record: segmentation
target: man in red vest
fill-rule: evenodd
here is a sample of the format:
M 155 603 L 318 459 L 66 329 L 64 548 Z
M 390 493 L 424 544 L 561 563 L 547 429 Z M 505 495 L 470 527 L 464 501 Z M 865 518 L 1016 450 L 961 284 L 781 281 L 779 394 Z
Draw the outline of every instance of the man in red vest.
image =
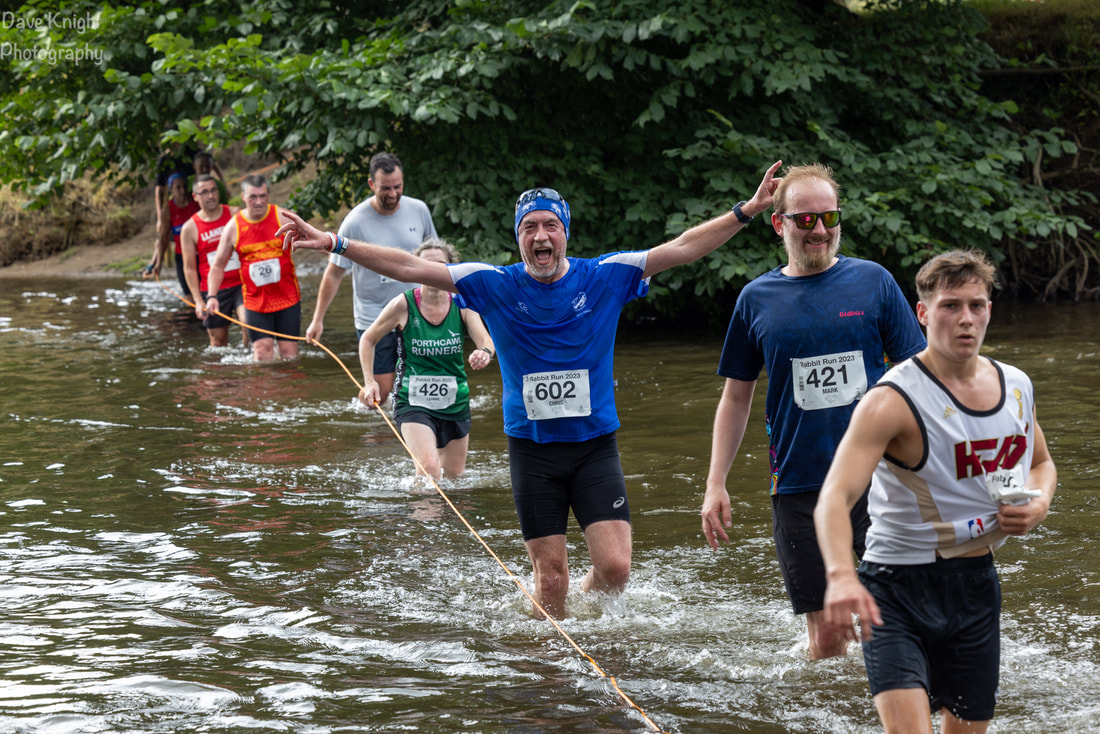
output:
M 180 232 L 180 239 L 186 280 L 196 314 L 207 330 L 211 346 L 228 346 L 229 321 L 221 314 L 235 314 L 238 321 L 244 322 L 246 317 L 241 284 L 239 256 L 233 252 L 223 269 L 223 280 L 217 294 L 219 305 L 218 312 L 207 312 L 207 278 L 224 229 L 238 209 L 221 203 L 219 181 L 209 174 L 199 174 L 194 178 L 193 195 L 200 208 L 183 226 Z M 244 335 L 244 345 L 249 345 L 247 331 Z

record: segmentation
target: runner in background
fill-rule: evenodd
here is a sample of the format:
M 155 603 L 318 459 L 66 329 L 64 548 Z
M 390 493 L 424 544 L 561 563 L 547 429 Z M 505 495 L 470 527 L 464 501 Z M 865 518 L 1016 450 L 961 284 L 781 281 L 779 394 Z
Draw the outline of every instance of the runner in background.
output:
M 238 210 L 220 202 L 220 187 L 217 180 L 209 174 L 196 174 L 193 195 L 201 209 L 182 226 L 180 237 L 186 280 L 196 315 L 207 331 L 211 347 L 228 346 L 228 333 L 230 322 L 221 314 L 235 314 L 237 320 L 243 323 L 246 317 L 241 285 L 239 257 L 234 249 L 223 269 L 223 280 L 217 294 L 220 309 L 213 313 L 206 311 L 208 275 L 216 254 L 223 230 Z M 249 347 L 247 329 L 243 334 L 243 345 Z
M 277 338 L 266 332 L 272 332 L 288 337 L 299 337 L 301 326 L 300 289 L 291 253 L 283 249 L 281 236 L 276 234 L 287 211 L 269 202 L 269 184 L 264 176 L 253 174 L 243 179 L 242 192 L 246 208 L 233 216 L 223 230 L 217 251 L 208 275 L 207 311 L 219 311 L 218 294 L 223 282 L 225 270 L 234 252 L 239 256 L 243 296 L 246 314 L 254 361 L 267 362 L 278 356 L 284 359 L 296 358 L 298 350 L 297 340 L 287 338 Z
M 398 386 L 394 396 L 394 416 L 403 438 L 419 464 L 416 474 L 421 475 L 425 472 L 437 481 L 444 475 L 456 477 L 464 473 L 471 425 L 468 385 L 462 355 L 464 338 L 468 333 L 475 346 L 468 358 L 470 368 L 477 370 L 487 367 L 494 354 L 493 342 L 479 314 L 463 306 L 463 300 L 447 291 L 425 285 L 406 291 L 390 301 L 360 339 L 359 350 L 364 380 L 358 397 L 367 407 L 376 405 L 383 397 L 374 369 L 375 345 L 392 332 L 396 332 L 399 345 L 397 366 Z M 412 255 L 445 264 L 458 263 L 458 253 L 450 243 L 435 238 L 421 244 Z

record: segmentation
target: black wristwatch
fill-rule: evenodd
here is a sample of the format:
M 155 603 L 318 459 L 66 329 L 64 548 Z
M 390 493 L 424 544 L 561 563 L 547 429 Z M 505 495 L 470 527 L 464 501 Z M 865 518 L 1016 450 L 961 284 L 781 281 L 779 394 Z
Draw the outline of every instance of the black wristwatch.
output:
M 753 217 L 745 214 L 742 210 L 743 205 L 745 205 L 748 201 L 741 201 L 732 208 L 732 210 L 738 220 L 741 224 L 746 225 L 752 221 Z

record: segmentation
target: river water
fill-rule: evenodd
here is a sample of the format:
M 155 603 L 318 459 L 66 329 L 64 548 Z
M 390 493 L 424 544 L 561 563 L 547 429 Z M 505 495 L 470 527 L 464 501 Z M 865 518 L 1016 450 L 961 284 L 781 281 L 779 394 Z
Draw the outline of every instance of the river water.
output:
M 380 415 L 356 406 L 354 385 L 333 358 L 313 347 L 292 363 L 254 367 L 239 346 L 213 351 L 172 295 L 152 283 L 122 279 L 0 282 L 0 732 L 479 732 L 495 734 L 650 731 L 645 721 L 549 623 L 532 620 L 518 587 L 442 499 L 411 484 L 412 464 Z M 789 612 L 771 545 L 761 383 L 750 429 L 730 482 L 736 514 L 731 545 L 712 553 L 701 538 L 699 519 L 714 408 L 722 385 L 715 371 L 723 333 L 664 337 L 624 328 L 615 358 L 622 428 L 619 438 L 634 516 L 634 572 L 628 590 L 616 600 L 571 593 L 564 630 L 663 732 L 871 732 L 879 730 L 857 646 L 846 657 L 812 664 L 806 660 L 803 622 Z M 1100 730 L 1100 564 L 1096 561 L 1100 384 L 1100 305 L 997 304 L 987 341 L 990 355 L 1024 368 L 1036 382 L 1040 417 L 1060 473 L 1059 493 L 1046 524 L 997 552 L 1004 590 L 1002 679 L 995 732 L 1079 732 Z M 468 474 L 442 487 L 466 521 L 528 589 L 529 567 L 512 506 L 500 412 L 500 380 L 495 368 L 472 375 L 473 425 Z M 323 340 L 358 377 L 349 293 L 340 293 Z M 569 548 L 576 579 L 585 569 L 583 541 L 573 525 Z M 319 280 L 315 272 L 302 279 L 307 319 Z

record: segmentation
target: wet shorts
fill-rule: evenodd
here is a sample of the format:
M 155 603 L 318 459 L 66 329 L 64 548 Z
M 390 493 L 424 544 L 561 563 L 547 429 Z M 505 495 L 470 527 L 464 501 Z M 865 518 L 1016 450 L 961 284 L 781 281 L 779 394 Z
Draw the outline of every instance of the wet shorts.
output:
M 217 293 L 219 313 L 211 313 L 202 323 L 203 328 L 207 329 L 222 328 L 228 328 L 231 323 L 220 314 L 225 314 L 235 318 L 238 306 L 243 305 L 243 293 L 241 285 L 228 288 L 221 288 Z M 207 293 L 203 292 L 202 297 L 205 302 L 208 297 Z
M 772 494 L 773 535 L 778 560 L 788 595 L 796 615 L 822 610 L 826 584 L 824 564 L 817 541 L 813 515 L 819 492 L 812 491 L 793 494 Z M 853 530 L 853 552 L 861 558 L 865 548 L 865 538 L 870 522 L 867 512 L 867 494 L 866 491 L 851 511 Z
M 539 443 L 526 439 L 508 437 L 510 468 L 514 499 L 524 540 L 566 534 L 570 507 L 582 530 L 592 523 L 608 520 L 621 520 L 629 522 L 630 517 L 625 485 L 615 432 L 582 442 L 561 442 Z
M 934 563 L 915 565 L 885 565 L 866 562 L 860 564 L 859 578 L 875 599 L 883 616 L 884 626 L 873 628 L 872 640 L 861 643 L 872 696 L 887 690 L 921 688 L 928 692 L 932 712 L 944 707 L 958 718 L 969 721 L 988 721 L 994 716 L 999 673 L 1001 589 L 992 554 L 970 558 L 939 559 Z
M 299 303 L 285 309 L 269 313 L 265 313 L 246 310 L 246 322 L 250 327 L 259 328 L 272 332 L 290 337 L 300 336 L 301 304 Z M 250 328 L 250 338 L 253 343 L 261 339 L 274 338 L 269 334 L 255 331 Z
M 447 446 L 451 441 L 468 436 L 472 422 L 468 416 L 465 420 L 455 420 L 440 418 L 421 410 L 406 410 L 397 414 L 394 419 L 399 427 L 406 423 L 414 423 L 427 426 L 432 430 L 436 438 L 436 448 L 441 449 Z
M 375 346 L 374 360 L 373 364 L 374 374 L 389 374 L 395 372 L 398 354 L 397 331 L 392 331 L 379 340 Z M 357 344 L 365 330 L 357 329 Z

